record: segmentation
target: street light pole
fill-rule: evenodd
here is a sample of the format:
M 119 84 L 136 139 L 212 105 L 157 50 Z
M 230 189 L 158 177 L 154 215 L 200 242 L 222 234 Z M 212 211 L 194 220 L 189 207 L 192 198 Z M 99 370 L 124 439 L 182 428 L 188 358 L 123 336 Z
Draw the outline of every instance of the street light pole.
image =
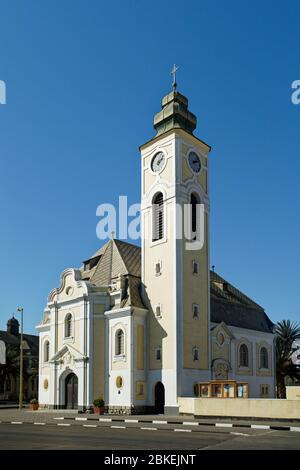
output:
M 21 313 L 21 329 L 20 348 L 20 376 L 19 395 L 19 409 L 21 410 L 23 407 L 23 308 L 19 307 L 18 309 L 17 307 L 17 311 Z

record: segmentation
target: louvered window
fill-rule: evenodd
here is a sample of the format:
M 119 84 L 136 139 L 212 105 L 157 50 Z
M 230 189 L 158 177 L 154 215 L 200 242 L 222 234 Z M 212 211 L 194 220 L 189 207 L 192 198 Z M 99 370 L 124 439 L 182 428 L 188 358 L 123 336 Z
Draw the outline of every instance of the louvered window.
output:
M 163 239 L 164 235 L 164 207 L 163 194 L 161 193 L 157 193 L 153 200 L 153 237 L 152 235 L 153 241 L 157 241 Z
M 123 330 L 119 329 L 116 333 L 115 340 L 115 355 L 124 355 L 124 334 Z
M 197 232 L 197 211 L 198 199 L 196 195 L 195 194 L 191 194 L 190 202 L 191 208 L 191 240 L 196 240 Z
M 67 314 L 65 318 L 65 338 L 68 338 L 72 336 L 72 316 L 71 314 Z

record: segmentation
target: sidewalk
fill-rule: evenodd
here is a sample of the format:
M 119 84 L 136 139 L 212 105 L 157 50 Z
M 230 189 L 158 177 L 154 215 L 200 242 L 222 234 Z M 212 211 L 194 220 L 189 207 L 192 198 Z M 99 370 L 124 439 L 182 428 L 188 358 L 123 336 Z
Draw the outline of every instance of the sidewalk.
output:
M 125 423 L 132 424 L 136 423 L 140 424 L 165 425 L 178 425 L 189 426 L 194 429 L 203 427 L 214 428 L 241 428 L 262 429 L 294 431 L 300 431 L 300 420 L 296 422 L 292 421 L 288 422 L 284 421 L 264 420 L 265 421 L 244 420 L 217 418 L 204 418 L 198 419 L 188 415 L 184 416 L 156 415 L 112 415 L 80 414 L 76 411 L 72 410 L 55 410 L 47 411 L 43 410 L 33 411 L 26 409 L 21 410 L 17 409 L 0 409 L 0 422 L 5 423 L 40 423 L 53 424 L 64 423 L 81 424 L 86 421 L 91 424 L 100 423 Z

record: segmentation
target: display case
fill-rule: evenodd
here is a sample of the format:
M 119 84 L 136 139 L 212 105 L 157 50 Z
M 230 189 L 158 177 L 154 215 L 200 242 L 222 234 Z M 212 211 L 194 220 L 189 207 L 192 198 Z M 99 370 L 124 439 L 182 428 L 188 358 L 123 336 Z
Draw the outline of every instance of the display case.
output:
M 196 397 L 207 398 L 249 398 L 249 384 L 245 382 L 241 382 L 232 380 L 228 380 L 226 381 L 213 381 L 201 383 L 196 383 L 194 386 L 194 394 Z

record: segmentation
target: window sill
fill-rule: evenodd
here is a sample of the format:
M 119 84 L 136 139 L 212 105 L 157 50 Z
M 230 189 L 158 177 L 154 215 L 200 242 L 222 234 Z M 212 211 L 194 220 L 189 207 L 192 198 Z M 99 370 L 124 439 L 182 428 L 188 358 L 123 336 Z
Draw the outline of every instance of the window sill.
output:
M 124 355 L 115 355 L 113 359 L 113 362 L 126 362 L 126 356 Z
M 151 241 L 150 246 L 151 247 L 162 244 L 162 243 L 166 243 L 167 242 L 167 238 L 161 238 L 163 239 L 153 241 L 153 240 Z
M 73 336 L 71 337 L 65 337 L 63 340 L 64 345 L 66 343 L 72 343 L 74 342 L 74 338 Z

